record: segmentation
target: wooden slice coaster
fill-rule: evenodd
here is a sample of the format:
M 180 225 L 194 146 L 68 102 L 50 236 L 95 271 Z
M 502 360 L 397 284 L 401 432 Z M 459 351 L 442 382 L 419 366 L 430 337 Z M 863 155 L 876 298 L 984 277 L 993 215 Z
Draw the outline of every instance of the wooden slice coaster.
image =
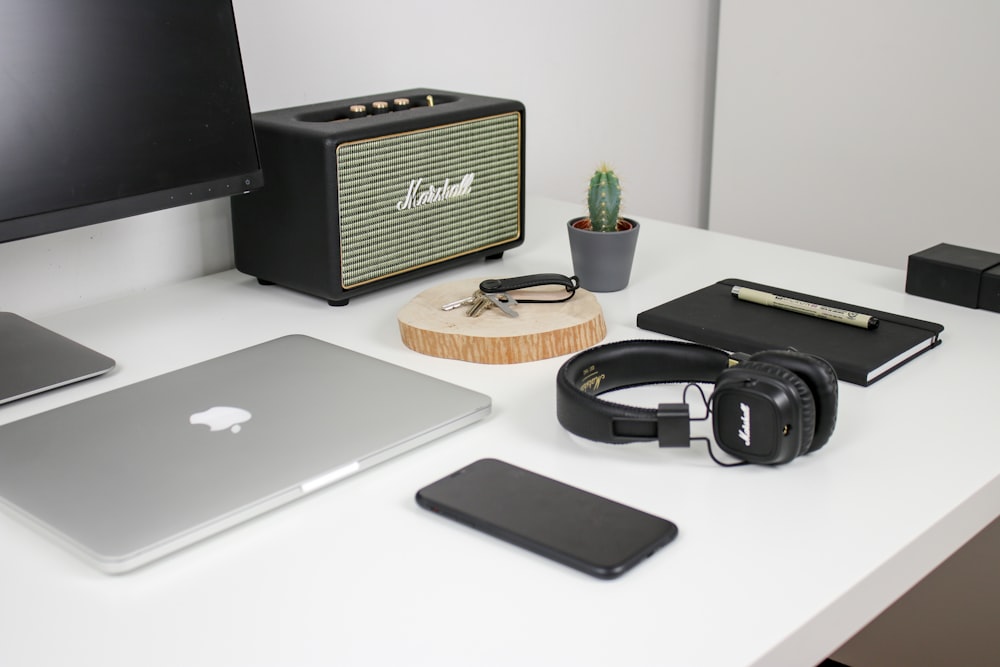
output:
M 509 364 L 539 360 L 571 353 L 596 345 L 605 337 L 607 330 L 602 310 L 594 295 L 586 290 L 578 289 L 573 297 L 566 302 L 537 304 L 520 303 L 513 307 L 520 314 L 516 318 L 506 315 L 493 306 L 476 317 L 467 317 L 465 306 L 444 312 L 442 305 L 470 296 L 484 278 L 463 280 L 435 286 L 419 294 L 398 312 L 398 322 L 403 343 L 413 350 L 431 356 L 488 364 Z M 533 289 L 551 294 L 552 287 Z

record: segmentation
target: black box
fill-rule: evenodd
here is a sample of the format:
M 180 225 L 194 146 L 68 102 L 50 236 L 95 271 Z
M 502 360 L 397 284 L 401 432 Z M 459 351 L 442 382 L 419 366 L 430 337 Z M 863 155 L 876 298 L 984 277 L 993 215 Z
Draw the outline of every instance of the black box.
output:
M 979 303 L 980 308 L 1000 312 L 1000 266 L 996 266 L 984 272 L 980 288 Z
M 974 308 L 982 307 L 1000 311 L 1000 274 L 996 270 L 1000 265 L 1000 254 L 943 243 L 909 256 L 905 292 L 954 304 Z
M 266 184 L 261 190 L 231 199 L 235 267 L 266 284 L 273 283 L 325 298 L 333 305 L 344 305 L 352 297 L 478 259 L 493 259 L 524 242 L 524 105 L 514 100 L 427 89 L 413 89 L 253 114 Z

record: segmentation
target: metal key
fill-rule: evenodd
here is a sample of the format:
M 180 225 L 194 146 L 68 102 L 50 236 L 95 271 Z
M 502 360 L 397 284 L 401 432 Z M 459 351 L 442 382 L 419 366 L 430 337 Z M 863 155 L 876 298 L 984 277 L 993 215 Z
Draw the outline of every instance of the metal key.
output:
M 477 289 L 472 298 L 474 299 L 465 314 L 470 317 L 477 317 L 485 310 L 493 306 L 493 302 L 484 295 Z
M 482 311 L 496 306 L 505 314 L 511 317 L 518 317 L 518 313 L 511 308 L 517 301 L 505 294 L 485 293 L 477 289 L 471 296 L 445 304 L 440 308 L 447 311 L 467 306 L 466 315 L 472 317 L 478 316 Z
M 478 297 L 474 295 L 462 299 L 445 304 L 441 308 L 443 310 L 448 311 L 472 304 Z

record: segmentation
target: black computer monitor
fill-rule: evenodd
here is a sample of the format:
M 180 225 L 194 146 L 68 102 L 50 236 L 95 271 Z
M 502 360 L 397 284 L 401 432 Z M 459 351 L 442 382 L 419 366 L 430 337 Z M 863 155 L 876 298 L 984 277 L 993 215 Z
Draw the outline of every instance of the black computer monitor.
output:
M 262 174 L 254 134 L 231 0 L 3 0 L 0 4 L 0 242 L 7 242 L 249 191 L 262 185 Z

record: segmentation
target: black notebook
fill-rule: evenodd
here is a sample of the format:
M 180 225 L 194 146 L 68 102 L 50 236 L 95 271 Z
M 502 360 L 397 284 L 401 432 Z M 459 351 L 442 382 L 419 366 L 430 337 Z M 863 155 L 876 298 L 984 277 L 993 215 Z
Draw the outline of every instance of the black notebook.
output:
M 642 312 L 637 317 L 637 325 L 641 328 L 732 352 L 752 353 L 766 349 L 794 349 L 819 356 L 830 362 L 841 380 L 866 386 L 940 343 L 942 325 L 738 279 L 727 279 Z M 880 324 L 872 330 L 739 300 L 732 295 L 733 286 L 741 286 L 799 300 L 877 317 Z

